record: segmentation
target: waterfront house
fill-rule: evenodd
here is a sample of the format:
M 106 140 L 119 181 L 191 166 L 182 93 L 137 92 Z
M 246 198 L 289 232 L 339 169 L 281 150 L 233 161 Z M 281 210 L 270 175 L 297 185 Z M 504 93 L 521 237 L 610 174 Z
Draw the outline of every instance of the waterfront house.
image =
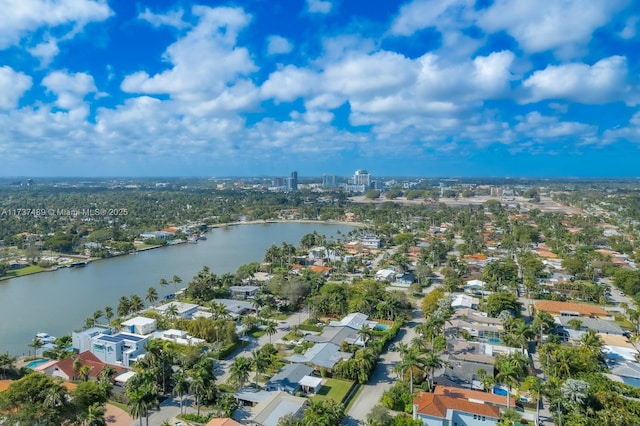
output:
M 191 319 L 193 315 L 198 309 L 200 305 L 173 301 L 155 308 L 155 310 L 164 316 L 168 316 L 169 309 L 173 309 L 172 306 L 175 306 L 176 317 L 181 318 L 187 319 Z
M 100 375 L 100 374 L 108 365 L 100 360 L 97 356 L 88 351 L 86 351 L 73 356 L 53 363 L 47 366 L 42 372 L 53 377 L 59 377 L 65 380 L 76 380 L 80 379 L 80 371 L 73 368 L 77 359 L 82 367 L 87 367 L 87 379 L 97 379 Z M 117 366 L 111 366 L 118 373 L 124 371 L 124 369 Z
M 108 327 L 99 326 L 95 326 L 78 331 L 72 331 L 72 344 L 74 352 L 81 353 L 86 351 L 90 351 L 91 347 L 91 339 L 96 336 L 103 334 L 108 335 L 112 334 L 112 329 Z
M 130 333 L 142 335 L 147 335 L 154 332 L 157 328 L 157 324 L 155 319 L 145 317 L 137 316 L 121 323 L 122 328 L 123 327 Z
M 136 361 L 138 357 L 146 352 L 146 346 L 149 340 L 148 336 L 139 335 L 127 333 L 119 333 L 115 335 L 109 335 L 103 334 L 96 336 L 91 339 L 91 352 L 103 362 L 109 364 L 122 366 L 128 368 Z
M 250 299 L 254 299 L 260 287 L 256 286 L 248 285 L 241 286 L 229 286 L 229 290 L 233 299 L 243 300 Z

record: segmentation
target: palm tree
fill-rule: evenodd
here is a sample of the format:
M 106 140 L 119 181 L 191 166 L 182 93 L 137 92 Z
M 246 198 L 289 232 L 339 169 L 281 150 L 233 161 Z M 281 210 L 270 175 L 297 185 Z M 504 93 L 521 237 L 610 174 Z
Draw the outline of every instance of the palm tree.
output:
M 134 294 L 130 296 L 130 311 L 133 312 L 137 312 L 141 311 L 144 307 L 144 302 L 140 297 L 140 296 Z
M 105 319 L 106 318 L 109 324 L 114 315 L 113 308 L 109 306 L 106 306 L 104 310 Z
M 269 334 L 269 342 L 271 345 L 271 339 L 274 334 L 276 334 L 277 330 L 275 322 L 271 321 L 268 321 L 265 327 L 265 332 L 268 336 Z
M 602 339 L 593 329 L 588 329 L 581 337 L 580 342 L 580 346 L 584 348 L 588 351 L 592 353 L 598 354 L 601 350 L 604 343 Z
M 165 314 L 169 319 L 174 320 L 178 315 L 178 308 L 176 304 L 175 303 L 171 303 L 167 308 L 165 311 Z
M 367 341 L 371 338 L 372 334 L 373 334 L 371 328 L 365 324 L 364 323 L 359 331 L 358 329 L 358 335 L 361 340 L 362 340 L 364 348 L 366 345 Z
M 98 309 L 93 314 L 93 318 L 95 323 L 97 324 L 99 320 L 103 315 L 103 313 L 102 311 Z
M 517 320 L 515 326 L 511 329 L 511 333 L 515 341 L 521 348 L 523 355 L 530 339 L 534 335 L 529 325 L 522 320 Z
M 7 353 L 3 354 L 0 354 L 0 368 L 2 372 L 2 379 L 6 378 L 6 372 L 8 369 L 12 369 L 16 358 L 11 356 Z
M 424 359 L 424 368 L 430 370 L 429 383 L 430 381 L 430 389 L 434 388 L 432 383 L 431 383 L 434 378 L 435 370 L 442 368 L 444 364 L 439 355 L 431 351 Z
M 539 420 L 539 415 L 541 403 L 541 399 L 545 391 L 545 385 L 543 381 L 539 378 L 534 376 L 528 376 L 523 383 L 523 387 L 530 392 L 531 396 L 536 399 L 536 420 Z
M 252 368 L 252 362 L 250 358 L 240 356 L 235 358 L 230 368 L 230 380 L 234 385 L 235 389 L 242 389 L 247 381 L 248 381 L 250 372 Z
M 34 352 L 34 356 L 36 356 L 38 355 L 38 351 L 44 346 L 44 342 L 38 337 L 35 337 L 32 342 L 28 345 L 29 347 L 33 348 Z
M 174 288 L 176 296 L 177 298 L 177 285 L 181 283 L 182 283 L 182 279 L 177 275 L 174 275 L 172 279 L 172 283 L 174 284 Z
M 407 370 L 409 371 L 410 387 L 410 393 L 413 394 L 414 373 L 415 371 L 422 372 L 425 364 L 425 358 L 421 356 L 417 350 L 413 349 L 409 349 L 409 350 L 401 354 L 401 361 L 395 367 L 402 373 L 403 381 Z
M 131 312 L 131 304 L 129 300 L 126 296 L 121 296 L 119 299 L 118 307 L 117 308 L 117 312 L 120 317 L 123 317 L 127 315 Z
M 252 364 L 256 373 L 255 378 L 256 387 L 260 376 L 265 373 L 267 369 L 270 364 L 270 360 L 268 356 L 263 352 L 255 349 L 252 353 Z
M 157 290 L 153 287 L 149 287 L 145 298 L 149 303 L 151 305 L 153 305 L 158 299 L 158 295 Z
M 510 396 L 512 387 L 518 385 L 518 371 L 517 367 L 512 364 L 508 363 L 501 363 L 499 367 L 498 373 L 496 375 L 496 380 L 502 384 L 507 385 L 508 389 L 507 398 L 507 408 L 511 407 L 510 406 Z
M 189 389 L 189 383 L 185 374 L 183 370 L 177 370 L 172 376 L 174 383 L 173 394 L 179 397 L 180 403 L 180 413 L 183 414 L 183 399 L 184 395 Z
M 98 403 L 94 403 L 88 407 L 87 411 L 84 415 L 84 426 L 106 426 L 105 411 L 106 411 L 104 406 Z
M 166 279 L 162 278 L 159 281 L 159 283 L 162 288 L 166 288 L 169 284 L 169 283 Z
M 190 376 L 191 380 L 189 387 L 190 390 L 193 394 L 195 399 L 195 403 L 197 407 L 197 414 L 199 417 L 200 413 L 201 400 L 206 392 L 206 380 L 203 374 L 200 371 L 196 370 L 191 372 Z

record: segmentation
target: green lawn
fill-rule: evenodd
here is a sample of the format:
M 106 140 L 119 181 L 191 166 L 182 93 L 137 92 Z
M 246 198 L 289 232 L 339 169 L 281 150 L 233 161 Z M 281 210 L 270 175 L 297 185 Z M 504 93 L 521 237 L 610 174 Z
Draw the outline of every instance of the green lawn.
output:
M 354 383 L 353 381 L 329 378 L 327 379 L 318 393 L 311 398 L 316 399 L 322 400 L 327 399 L 331 399 L 339 403 L 343 402 L 350 390 Z
M 31 265 L 26 267 L 14 270 L 8 271 L 6 275 L 0 278 L 0 280 L 8 279 L 13 277 L 17 277 L 46 271 L 47 270 L 37 265 Z
M 261 337 L 266 334 L 266 332 L 265 330 L 261 330 L 257 329 L 259 330 L 255 330 L 248 334 L 252 337 L 257 338 Z

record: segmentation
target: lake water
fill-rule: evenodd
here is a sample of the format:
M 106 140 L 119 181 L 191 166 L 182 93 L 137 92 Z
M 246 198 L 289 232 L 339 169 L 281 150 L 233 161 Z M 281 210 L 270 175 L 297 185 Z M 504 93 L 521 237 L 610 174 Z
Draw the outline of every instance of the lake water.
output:
M 206 265 L 218 276 L 228 272 L 235 273 L 240 265 L 256 261 L 261 262 L 267 248 L 273 244 L 280 245 L 283 241 L 297 245 L 303 236 L 314 231 L 327 236 L 336 236 L 339 230 L 344 235 L 355 228 L 351 226 L 314 223 L 273 223 L 265 224 L 234 226 L 214 229 L 207 233 L 207 239 L 194 244 L 182 244 L 94 262 L 83 268 L 64 269 L 31 275 L 0 282 L 0 353 L 8 352 L 13 355 L 26 355 L 29 350 L 28 346 L 37 332 L 46 332 L 55 336 L 65 335 L 82 326 L 86 318 L 110 305 L 116 312 L 119 297 L 137 294 L 144 299 L 148 288 L 154 285 L 160 295 L 173 292 L 173 284 L 163 289 L 159 284 L 161 277 L 170 280 L 175 274 L 182 278 L 182 286 L 186 286 L 193 276 Z

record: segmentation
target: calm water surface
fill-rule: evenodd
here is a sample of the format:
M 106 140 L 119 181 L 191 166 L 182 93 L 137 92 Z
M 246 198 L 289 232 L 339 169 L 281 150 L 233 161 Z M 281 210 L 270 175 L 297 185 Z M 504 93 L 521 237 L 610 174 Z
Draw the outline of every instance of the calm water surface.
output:
M 185 244 L 146 251 L 138 254 L 97 261 L 83 268 L 63 269 L 57 271 L 32 275 L 0 282 L 0 353 L 8 352 L 13 355 L 28 354 L 28 346 L 36 332 L 46 332 L 55 336 L 70 334 L 73 329 L 81 327 L 86 319 L 99 309 L 104 312 L 105 306 L 111 306 L 116 312 L 119 296 L 137 294 L 144 299 L 148 288 L 154 285 L 160 295 L 173 292 L 173 285 L 163 289 L 158 283 L 162 277 L 169 280 L 175 275 L 181 276 L 184 286 L 205 265 L 218 275 L 228 272 L 235 272 L 240 265 L 255 261 L 262 261 L 266 249 L 272 244 L 280 245 L 284 241 L 291 244 L 298 244 L 302 236 L 313 231 L 329 236 L 336 236 L 339 230 L 343 235 L 355 228 L 350 226 L 309 223 L 274 223 L 268 224 L 248 225 L 214 229 L 207 234 L 207 239 L 196 244 Z

